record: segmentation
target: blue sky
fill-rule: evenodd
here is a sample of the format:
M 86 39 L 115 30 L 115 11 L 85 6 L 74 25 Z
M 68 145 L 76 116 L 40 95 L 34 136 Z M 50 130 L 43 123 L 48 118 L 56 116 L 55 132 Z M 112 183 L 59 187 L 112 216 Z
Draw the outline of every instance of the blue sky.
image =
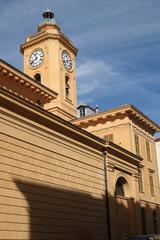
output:
M 19 45 L 24 42 L 25 37 L 36 32 L 38 23 L 42 20 L 42 12 L 46 9 L 51 9 L 54 11 L 56 20 L 60 23 L 62 31 L 72 40 L 74 44 L 79 50 L 77 58 L 77 73 L 78 103 L 87 103 L 94 107 L 98 104 L 101 111 L 127 103 L 135 105 L 137 107 L 153 120 L 160 124 L 160 10 L 160 0 L 101 0 L 97 1 L 89 0 L 31 0 L 0 0 L 0 57 L 22 71 L 22 66 L 23 58 L 19 51 Z

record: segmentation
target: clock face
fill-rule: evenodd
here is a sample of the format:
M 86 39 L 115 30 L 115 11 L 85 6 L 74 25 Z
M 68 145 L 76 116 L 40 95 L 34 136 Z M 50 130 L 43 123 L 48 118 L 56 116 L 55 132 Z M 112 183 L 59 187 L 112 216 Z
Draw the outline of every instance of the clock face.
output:
M 35 68 L 39 66 L 42 62 L 44 58 L 44 54 L 42 50 L 40 49 L 36 50 L 31 54 L 31 55 L 29 59 L 29 63 L 31 67 Z
M 67 70 L 71 71 L 73 67 L 72 61 L 68 53 L 66 53 L 68 52 L 64 50 L 62 53 L 62 59 L 64 66 Z

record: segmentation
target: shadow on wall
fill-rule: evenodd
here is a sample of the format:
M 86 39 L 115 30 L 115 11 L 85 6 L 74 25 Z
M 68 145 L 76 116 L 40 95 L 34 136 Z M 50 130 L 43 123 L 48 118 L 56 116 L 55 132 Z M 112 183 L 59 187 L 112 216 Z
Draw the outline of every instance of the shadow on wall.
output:
M 30 225 L 30 240 L 52 240 L 50 239 L 58 240 L 108 240 L 107 226 L 107 222 L 105 202 L 105 198 L 101 199 L 95 198 L 89 194 L 76 191 L 71 191 L 71 189 L 67 189 L 48 186 L 43 184 L 27 182 L 15 179 L 16 184 L 25 197 L 29 205 L 28 209 L 28 213 Z M 158 222 L 156 222 L 157 226 L 156 230 L 153 221 L 153 211 L 148 204 L 145 209 L 145 230 L 141 220 L 141 211 L 140 204 L 134 202 L 134 199 L 118 198 L 109 196 L 110 202 L 110 209 L 111 231 L 112 240 L 118 240 L 125 236 L 143 234 L 143 230 L 147 233 L 153 233 L 158 232 Z
M 94 240 L 107 239 L 107 229 L 106 218 L 105 203 L 103 199 L 97 199 L 88 194 L 83 193 L 61 188 L 53 187 L 41 184 L 29 183 L 16 179 L 15 182 L 19 189 L 25 197 L 29 205 L 28 213 L 30 220 L 30 239 L 33 240 L 37 239 L 70 240 L 74 239 L 79 240 Z
M 140 235 L 152 234 L 156 234 L 160 233 L 160 208 L 159 208 L 152 204 L 150 206 L 147 202 L 145 205 L 142 205 L 138 202 L 134 202 L 136 201 L 132 198 L 128 198 L 117 196 L 118 197 L 113 197 L 109 196 L 110 208 L 111 233 L 112 239 L 113 240 L 118 240 L 124 238 L 122 237 Z

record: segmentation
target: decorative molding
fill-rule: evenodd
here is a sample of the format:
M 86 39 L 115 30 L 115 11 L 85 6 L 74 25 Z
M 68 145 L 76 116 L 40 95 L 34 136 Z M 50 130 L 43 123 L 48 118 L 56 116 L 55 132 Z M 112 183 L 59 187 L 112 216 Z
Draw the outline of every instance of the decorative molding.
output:
M 105 148 L 105 142 L 101 139 L 95 136 L 90 133 L 83 130 L 83 129 L 79 128 L 71 123 L 66 121 L 63 119 L 47 111 L 32 104 L 28 101 L 25 101 L 18 96 L 2 88 L 0 88 L 0 105 L 7 109 L 8 109 L 14 112 L 14 111 L 26 118 L 34 121 L 37 122 L 43 126 L 47 127 L 50 129 L 54 130 L 54 129 L 60 133 L 64 134 L 65 136 L 70 138 L 71 137 L 78 143 L 80 143 L 85 149 L 85 146 L 92 151 L 96 151 L 101 154 L 104 152 Z
M 48 103 L 54 99 L 56 99 L 58 95 L 57 93 L 47 88 L 41 84 L 39 84 L 33 79 L 24 74 L 18 70 L 14 68 L 8 64 L 1 60 L 0 61 L 0 84 L 2 88 L 5 88 L 19 96 L 22 97 L 28 101 L 34 102 L 34 97 L 39 100 L 42 104 L 43 105 L 47 103 Z M 29 100 L 28 98 L 29 94 L 31 94 L 31 98 Z M 22 87 L 24 91 L 24 93 L 23 94 Z M 21 85 L 21 88 L 18 87 Z M 27 91 L 24 90 L 27 88 Z M 16 87 L 17 84 L 17 88 Z
M 44 32 L 43 34 L 39 34 L 38 36 L 38 34 L 30 38 L 29 39 L 29 40 L 25 42 L 25 43 L 20 46 L 20 50 L 22 54 L 24 53 L 24 49 L 28 48 L 41 43 L 42 42 L 52 39 L 50 40 L 59 40 L 65 47 L 66 45 L 69 50 L 70 50 L 76 55 L 78 51 L 78 49 L 73 46 L 70 40 L 69 42 L 68 40 L 62 33 L 58 34 L 48 33 Z
M 90 116 L 88 116 L 78 119 L 72 122 L 78 126 L 80 126 L 82 123 L 83 122 L 87 120 L 89 121 L 89 125 L 84 126 L 85 128 L 89 126 L 90 125 L 92 125 L 91 122 L 94 118 L 97 124 L 101 122 L 102 121 L 102 117 L 105 121 L 109 121 L 111 119 L 119 119 L 122 117 L 127 117 L 134 123 L 138 126 L 139 125 L 147 132 L 151 135 L 152 135 L 156 132 L 160 131 L 160 126 L 159 126 L 145 115 L 132 105 L 124 105 L 113 109 Z
M 107 165 L 107 167 L 108 171 L 113 172 L 114 172 L 115 166 L 114 164 L 109 161 L 111 160 L 108 160 Z
M 133 179 L 134 177 L 134 180 L 138 181 L 139 179 L 138 171 L 133 173 L 132 174 Z
M 143 129 L 141 128 L 137 125 L 132 122 L 133 129 L 137 132 L 139 133 L 137 134 L 143 135 L 144 137 L 144 135 L 148 138 L 150 138 L 147 140 L 152 141 L 153 144 L 154 142 L 154 137 L 149 133 Z

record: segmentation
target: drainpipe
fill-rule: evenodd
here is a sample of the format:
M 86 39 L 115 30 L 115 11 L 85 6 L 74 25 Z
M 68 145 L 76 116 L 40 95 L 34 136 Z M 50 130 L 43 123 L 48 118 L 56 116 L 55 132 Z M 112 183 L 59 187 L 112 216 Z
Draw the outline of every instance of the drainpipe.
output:
M 105 195 L 106 211 L 107 226 L 108 228 L 108 240 L 111 240 L 111 226 L 110 217 L 110 213 L 109 198 L 108 183 L 108 179 L 107 164 L 107 151 L 104 151 L 104 169 L 105 185 Z

